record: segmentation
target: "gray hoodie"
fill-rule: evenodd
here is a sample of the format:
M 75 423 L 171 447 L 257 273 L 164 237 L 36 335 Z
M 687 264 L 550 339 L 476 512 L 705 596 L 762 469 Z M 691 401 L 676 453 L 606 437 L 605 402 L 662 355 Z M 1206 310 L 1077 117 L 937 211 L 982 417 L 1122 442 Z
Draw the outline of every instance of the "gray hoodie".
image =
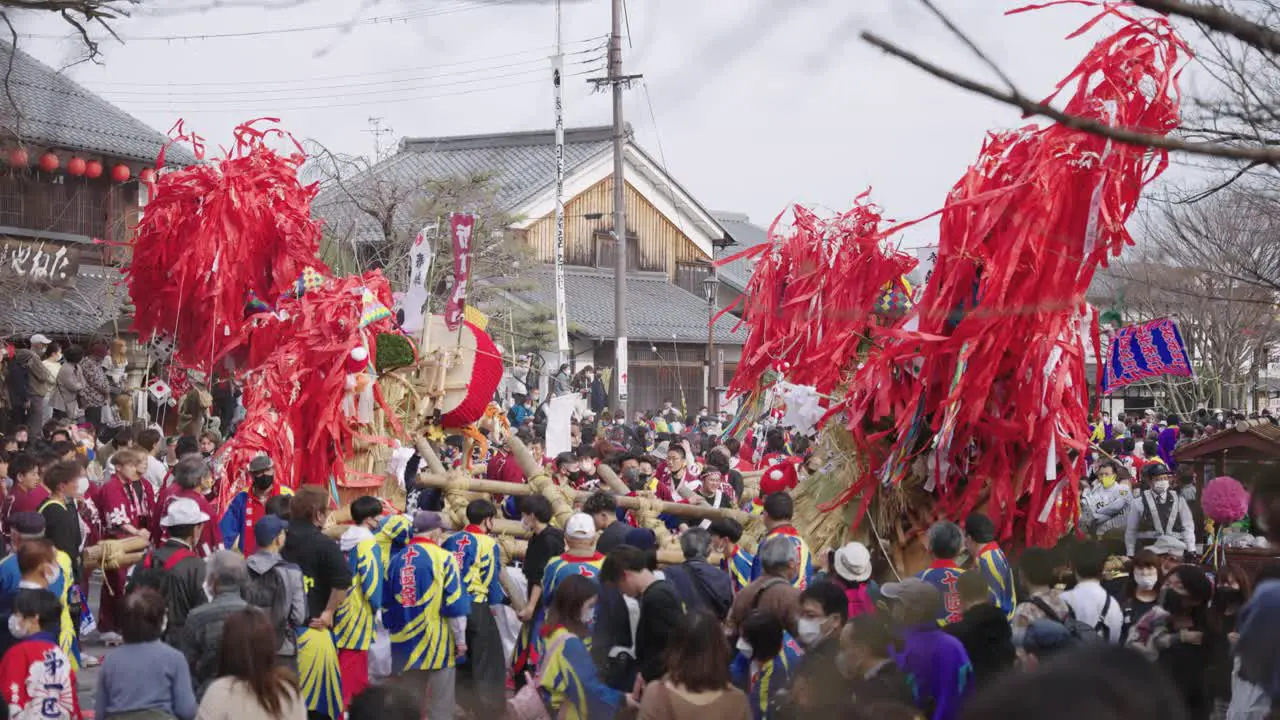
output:
M 303 575 L 298 565 L 286 562 L 279 553 L 259 550 L 247 558 L 246 563 L 252 577 L 262 576 L 271 570 L 279 574 L 286 591 L 286 601 L 288 608 L 288 623 L 290 630 L 304 626 L 307 618 L 306 594 Z M 286 633 L 277 654 L 284 656 L 293 656 L 297 655 L 296 638 L 295 633 Z

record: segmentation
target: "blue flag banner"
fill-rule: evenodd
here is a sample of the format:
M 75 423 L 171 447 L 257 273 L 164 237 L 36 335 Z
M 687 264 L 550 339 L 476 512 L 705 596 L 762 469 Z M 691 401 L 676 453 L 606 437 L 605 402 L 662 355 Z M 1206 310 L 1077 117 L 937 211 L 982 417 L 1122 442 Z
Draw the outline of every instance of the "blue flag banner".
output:
M 1103 379 L 1102 394 L 1108 394 L 1121 387 L 1158 375 L 1173 375 L 1191 377 L 1193 373 L 1189 357 L 1177 325 L 1172 319 L 1166 318 L 1137 325 L 1121 327 L 1111 335 Z

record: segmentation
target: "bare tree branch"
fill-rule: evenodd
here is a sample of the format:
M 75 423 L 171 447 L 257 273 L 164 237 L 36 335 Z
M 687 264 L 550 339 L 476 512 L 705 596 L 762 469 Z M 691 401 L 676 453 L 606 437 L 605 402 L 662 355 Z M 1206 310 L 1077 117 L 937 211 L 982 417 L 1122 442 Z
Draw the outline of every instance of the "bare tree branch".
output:
M 1198 23 L 1213 31 L 1234 37 L 1253 47 L 1272 53 L 1280 53 L 1280 33 L 1238 15 L 1218 6 L 1200 2 L 1187 2 L 1183 0 L 1130 0 L 1132 4 L 1168 15 L 1180 16 Z
M 1078 117 L 1059 110 L 1045 103 L 1033 100 L 1016 89 L 1003 91 L 986 84 L 970 79 L 934 64 L 870 32 L 862 32 L 861 37 L 868 43 L 952 85 L 1021 109 L 1029 115 L 1046 117 L 1066 127 L 1108 138 L 1116 142 L 1132 146 L 1156 148 L 1198 155 L 1273 165 L 1280 163 L 1280 148 L 1254 147 L 1241 147 L 1211 142 L 1191 142 L 1110 125 L 1091 118 Z
M 0 13 L 12 29 L 11 19 L 7 13 L 17 11 L 33 11 L 56 12 L 75 30 L 88 52 L 88 59 L 96 62 L 100 55 L 99 43 L 91 37 L 88 26 L 97 25 L 119 42 L 120 38 L 112 25 L 115 21 L 129 17 L 133 7 L 139 5 L 142 0 L 0 0 Z M 16 49 L 16 32 L 13 45 Z

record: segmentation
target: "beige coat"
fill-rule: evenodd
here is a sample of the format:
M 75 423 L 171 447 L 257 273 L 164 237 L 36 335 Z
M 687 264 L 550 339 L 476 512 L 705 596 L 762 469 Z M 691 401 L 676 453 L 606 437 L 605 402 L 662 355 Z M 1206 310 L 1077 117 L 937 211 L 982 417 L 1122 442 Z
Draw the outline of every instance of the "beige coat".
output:
M 269 715 L 259 703 L 248 685 L 238 679 L 230 677 L 222 677 L 212 682 L 206 690 L 198 709 L 196 720 L 307 720 L 307 707 L 300 695 L 296 693 L 283 705 L 281 713 L 277 716 Z

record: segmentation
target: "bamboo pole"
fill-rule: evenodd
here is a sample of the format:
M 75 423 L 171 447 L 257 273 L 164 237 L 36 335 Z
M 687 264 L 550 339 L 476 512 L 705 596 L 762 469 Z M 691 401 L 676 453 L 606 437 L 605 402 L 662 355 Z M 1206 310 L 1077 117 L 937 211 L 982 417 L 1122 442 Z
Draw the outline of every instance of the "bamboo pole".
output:
M 596 466 L 596 473 L 612 493 L 619 496 L 625 496 L 629 494 L 630 490 L 620 479 L 611 466 L 601 463 Z
M 84 565 L 86 569 L 95 569 L 101 567 L 105 569 L 116 569 L 129 566 L 140 562 L 146 551 L 149 542 L 147 538 L 135 536 L 126 538 L 104 540 L 96 545 L 86 548 L 83 554 Z
M 519 484 L 500 481 L 476 479 L 465 476 L 428 474 L 418 477 L 418 485 L 425 487 L 443 489 L 447 491 L 463 491 L 520 496 L 542 494 L 539 488 L 531 484 Z M 731 518 L 743 523 L 749 520 L 747 513 L 731 509 L 660 501 L 649 497 L 621 496 L 616 498 L 618 505 L 631 510 L 652 510 L 688 518 L 707 519 Z M 590 497 L 591 492 L 577 491 L 553 485 L 559 490 L 558 494 L 579 503 Z

